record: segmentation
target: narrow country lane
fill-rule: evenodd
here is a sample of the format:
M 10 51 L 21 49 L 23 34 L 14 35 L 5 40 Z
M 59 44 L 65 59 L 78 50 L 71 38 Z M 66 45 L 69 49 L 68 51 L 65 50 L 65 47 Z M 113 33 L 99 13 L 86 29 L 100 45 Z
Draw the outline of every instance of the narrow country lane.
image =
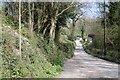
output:
M 90 55 L 86 53 L 83 49 L 82 44 L 78 41 L 76 39 L 76 44 L 77 44 L 74 54 L 76 55 L 71 59 L 67 60 L 64 64 L 64 66 L 63 70 L 59 76 L 57 77 L 60 78 L 118 78 L 118 64 L 113 63 L 97 58 Z

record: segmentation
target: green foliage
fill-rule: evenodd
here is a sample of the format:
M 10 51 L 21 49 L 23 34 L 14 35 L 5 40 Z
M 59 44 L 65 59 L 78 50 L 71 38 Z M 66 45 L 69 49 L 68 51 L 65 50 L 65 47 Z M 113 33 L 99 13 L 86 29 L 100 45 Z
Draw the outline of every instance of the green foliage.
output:
M 92 55 L 105 59 L 111 61 L 118 63 L 120 62 L 120 58 L 118 53 L 119 49 L 119 39 L 118 34 L 119 36 L 119 31 L 118 31 L 120 27 L 119 22 L 120 19 L 119 18 L 120 14 L 119 16 L 119 12 L 120 8 L 118 7 L 119 3 L 120 2 L 111 2 L 107 4 L 110 4 L 105 7 L 108 8 L 108 12 L 106 9 L 106 26 L 105 28 L 103 27 L 105 26 L 100 24 L 105 21 L 103 17 L 104 16 L 100 16 L 103 18 L 97 18 L 90 23 L 85 22 L 87 23 L 85 24 L 89 26 L 86 26 L 86 29 L 84 33 L 88 35 L 87 36 L 90 34 L 92 34 L 95 36 L 91 37 L 92 43 L 89 44 L 88 42 L 87 45 L 85 41 L 83 44 L 85 44 L 84 47 L 85 50 Z M 101 12 L 101 15 L 105 15 L 103 13 L 105 12 Z M 106 50 L 106 54 L 104 54 L 104 50 Z M 105 35 L 105 39 L 104 40 L 104 35 Z M 104 34 L 104 29 L 105 31 L 105 32 Z
M 86 52 L 97 57 L 99 57 L 103 59 L 105 59 L 109 61 L 112 61 L 118 63 L 120 62 L 120 58 L 118 53 L 119 47 L 119 43 L 118 45 L 119 41 L 118 37 L 119 31 L 118 33 L 119 27 L 119 26 L 115 24 L 111 26 L 106 26 L 105 31 L 105 42 L 104 40 L 104 29 L 103 27 L 99 25 L 95 25 L 92 27 L 91 28 L 91 32 L 85 32 L 86 35 L 86 33 L 89 34 L 94 34 L 94 37 L 92 37 L 92 43 L 87 42 L 89 43 L 85 42 L 87 41 L 83 42 L 83 44 L 84 48 Z M 106 49 L 106 56 L 104 53 L 104 48 L 107 48 Z M 104 46 L 104 41 L 105 43 L 105 47 Z
M 105 59 L 106 59 L 110 61 L 115 62 L 120 64 L 120 59 L 119 52 L 117 51 L 108 51 L 106 55 L 105 54 Z
M 9 2 L 7 3 L 5 2 L 3 6 L 4 6 L 4 8 L 2 12 L 3 16 L 3 24 L 6 25 L 10 26 L 10 28 L 4 26 L 3 33 L 4 42 L 3 47 L 4 45 L 3 56 L 3 68 L 4 66 L 3 71 L 3 77 L 12 77 L 16 78 L 21 77 L 26 77 L 31 78 L 29 77 L 38 78 L 44 78 L 53 77 L 56 75 L 61 71 L 65 58 L 70 58 L 73 56 L 73 52 L 75 47 L 74 43 L 74 39 L 73 38 L 71 42 L 70 39 L 72 38 L 66 38 L 62 43 L 56 40 L 56 43 L 54 40 L 54 33 L 56 38 L 57 31 L 59 33 L 60 28 L 65 26 L 67 25 L 66 23 L 67 21 L 70 17 L 69 12 L 74 12 L 74 9 L 70 10 L 67 10 L 73 8 L 69 6 L 71 3 L 38 3 L 32 2 L 30 3 L 24 2 L 23 1 L 20 8 L 19 3 L 11 2 L 10 4 Z M 22 45 L 21 43 L 22 50 L 21 48 L 22 53 L 20 55 L 19 50 L 19 32 L 18 28 L 19 16 L 19 11 L 21 8 L 21 13 L 20 11 L 21 17 L 21 39 Z M 75 6 L 73 7 L 76 8 L 75 4 L 71 6 Z M 58 38 L 59 40 L 59 35 L 58 36 L 57 40 Z M 66 37 L 68 37 L 67 34 Z
M 66 57 L 67 58 L 71 58 L 73 55 L 74 47 L 73 43 L 61 43 L 57 44 L 53 43 L 49 44 L 47 42 L 43 37 L 42 35 L 38 35 L 40 36 L 33 34 L 32 36 L 28 35 L 31 33 L 26 33 L 22 34 L 27 36 L 25 37 L 22 36 L 21 41 L 22 39 L 22 52 L 21 57 L 20 59 L 19 52 L 19 36 L 16 34 L 14 34 L 16 32 L 11 28 L 10 29 L 6 27 L 6 29 L 4 26 L 3 31 L 3 48 L 4 46 L 3 53 L 5 54 L 2 54 L 3 62 L 2 77 L 4 78 L 8 77 L 19 78 L 23 77 L 28 78 L 32 77 L 33 78 L 44 78 L 53 77 L 57 75 L 62 69 L 63 63 Z M 28 36 L 29 36 L 29 38 L 25 38 Z M 10 30 L 9 31 L 9 32 L 6 31 Z M 14 35 L 13 37 L 13 33 Z
M 5 54 L 2 54 L 3 62 L 2 77 L 4 78 L 8 77 L 19 78 L 23 77 L 28 78 L 32 77 L 33 78 L 44 78 L 53 77 L 59 73 L 57 72 L 60 72 L 62 68 L 61 67 L 58 62 L 55 63 L 58 65 L 52 65 L 51 62 L 48 61 L 43 53 L 45 53 L 44 50 L 44 48 L 38 48 L 37 45 L 37 40 L 35 36 L 33 37 L 35 38 L 30 38 L 27 42 L 27 39 L 23 38 L 22 39 L 22 55 L 21 53 L 22 57 L 20 59 L 20 56 L 18 54 L 18 44 L 19 42 L 18 37 L 20 37 L 16 35 L 14 36 L 13 37 L 11 32 L 7 32 L 7 33 L 5 32 L 9 29 L 6 28 L 4 29 L 3 30 L 3 42 L 4 40 L 3 45 L 3 53 Z M 32 42 L 34 39 L 34 43 Z M 56 57 L 56 62 L 57 60 L 57 59 Z M 12 32 L 12 29 L 11 30 Z
M 64 43 L 58 43 L 60 42 L 54 43 L 50 43 L 48 44 L 46 40 L 43 39 L 42 38 L 43 37 L 38 37 L 40 38 L 43 40 L 41 42 L 39 38 L 39 40 L 38 43 L 39 41 L 38 45 L 39 43 L 39 48 L 43 48 L 42 49 L 44 53 L 42 54 L 45 54 L 49 62 L 53 65 L 58 65 L 63 66 L 63 61 L 64 63 L 65 58 L 71 58 L 72 57 L 74 52 L 72 51 L 74 51 L 74 47 L 73 43 L 68 43 L 70 42 Z
M 86 52 L 92 55 L 106 60 L 118 63 L 120 62 L 120 57 L 118 52 L 118 48 L 117 47 L 113 48 L 115 47 L 113 46 L 106 45 L 106 52 L 107 52 L 104 56 L 104 50 L 103 52 L 104 48 L 104 44 L 103 40 L 105 39 L 101 38 L 103 37 L 97 36 L 92 43 L 86 42 L 83 43 L 83 46 Z M 117 44 L 116 46 L 118 46 Z
M 2 22 L 3 24 L 11 26 L 15 28 L 16 29 L 18 29 L 17 25 L 18 27 L 18 22 L 14 20 L 12 15 L 6 15 L 8 16 L 5 16 L 2 18 Z
M 30 31 L 26 26 L 22 26 L 22 30 L 21 31 L 23 36 L 29 39 L 31 37 L 30 32 Z
M 53 65 L 58 65 L 63 66 L 63 62 L 65 57 L 64 58 L 63 52 L 58 49 L 56 45 L 52 44 L 47 45 L 49 44 L 45 44 L 46 52 L 47 50 L 47 55 L 46 56 L 48 57 L 48 61 Z
M 72 43 L 60 43 L 59 42 L 58 47 L 61 51 L 63 51 L 64 54 L 66 58 L 71 58 L 74 54 L 73 55 L 75 47 L 74 46 Z
M 110 2 L 108 6 L 109 13 L 108 11 L 107 15 L 108 19 L 107 17 L 107 23 L 111 25 L 109 26 L 116 24 L 120 26 L 120 22 L 119 24 L 120 20 L 120 9 L 119 5 L 120 7 L 120 2 Z
M 93 44 L 94 48 L 102 49 L 104 45 L 103 46 L 104 42 L 103 39 L 104 41 L 103 35 L 96 35 L 93 40 Z

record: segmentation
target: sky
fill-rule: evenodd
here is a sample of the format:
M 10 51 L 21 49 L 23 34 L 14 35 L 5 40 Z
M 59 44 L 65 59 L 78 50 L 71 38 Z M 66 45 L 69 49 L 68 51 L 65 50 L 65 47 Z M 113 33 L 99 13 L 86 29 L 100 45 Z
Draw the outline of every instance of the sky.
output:
M 100 12 L 98 6 L 99 5 L 94 2 L 90 2 L 92 3 L 88 3 L 88 7 L 82 10 L 85 11 L 86 11 L 84 15 L 87 17 L 94 18 L 98 17 L 99 15 L 100 17 Z

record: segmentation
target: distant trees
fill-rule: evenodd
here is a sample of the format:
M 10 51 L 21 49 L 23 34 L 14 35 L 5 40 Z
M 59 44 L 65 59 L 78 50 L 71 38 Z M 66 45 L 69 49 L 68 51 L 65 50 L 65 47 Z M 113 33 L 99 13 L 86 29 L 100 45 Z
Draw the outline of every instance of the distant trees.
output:
M 106 25 L 105 30 L 106 28 L 105 32 L 106 38 L 105 42 L 106 40 L 106 45 L 110 44 L 108 45 L 110 45 L 115 49 L 117 47 L 118 41 L 118 36 L 119 32 L 118 31 L 120 25 L 119 21 L 120 23 L 120 9 L 119 5 L 120 7 L 120 2 L 110 2 L 106 3 L 104 6 L 104 4 L 100 4 L 101 8 L 100 6 L 101 14 L 104 15 L 105 15 L 105 21 L 102 16 L 102 24 L 105 25 L 106 23 Z M 107 9 L 104 11 L 103 8 Z M 105 24 L 103 24 L 104 22 Z
M 89 43 L 86 47 L 86 50 L 93 55 L 98 56 L 98 57 L 106 59 L 112 61 L 119 63 L 120 61 L 120 54 L 118 53 L 119 49 L 119 35 L 120 23 L 119 25 L 120 19 L 120 2 L 106 2 L 106 4 L 102 3 L 99 3 L 99 9 L 101 16 L 100 15 L 98 19 L 97 17 L 97 21 L 96 25 L 93 25 L 96 27 L 91 27 L 92 29 L 91 28 L 91 33 L 94 33 L 95 34 L 94 39 L 94 40 L 90 45 Z M 94 35 L 89 35 L 87 36 L 91 37 Z M 99 22 L 102 24 L 97 23 Z M 97 50 L 98 48 L 99 50 L 99 51 Z

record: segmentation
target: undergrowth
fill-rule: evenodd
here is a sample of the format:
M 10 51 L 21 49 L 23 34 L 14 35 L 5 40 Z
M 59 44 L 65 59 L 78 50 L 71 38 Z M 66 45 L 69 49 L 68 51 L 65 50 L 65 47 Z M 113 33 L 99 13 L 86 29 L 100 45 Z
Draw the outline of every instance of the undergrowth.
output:
M 38 35 L 32 34 L 32 36 L 29 32 L 29 29 L 28 32 L 26 28 L 22 29 L 22 39 L 21 37 L 22 43 L 22 50 L 21 48 L 22 53 L 20 54 L 19 53 L 19 35 L 17 31 L 12 28 L 4 27 L 3 28 L 3 47 L 3 51 L 1 55 L 2 55 L 3 62 L 2 69 L 2 77 L 5 78 L 12 78 L 10 77 L 17 78 L 23 78 L 21 77 L 28 78 L 50 78 L 54 77 L 59 74 L 59 73 L 62 69 L 63 63 L 65 59 L 65 58 L 69 58 L 73 56 L 74 47 L 73 46 L 71 43 L 63 44 L 59 43 L 57 46 L 54 42 L 54 44 L 48 44 L 46 40 L 44 39 L 42 35 Z M 26 32 L 23 31 L 25 30 Z M 19 56 L 21 55 L 21 57 Z
M 107 50 L 105 55 L 104 53 L 104 46 L 101 44 L 102 45 L 96 48 L 96 46 L 94 45 L 98 43 L 99 44 L 100 44 L 100 41 L 98 40 L 96 40 L 95 44 L 93 43 L 95 42 L 91 43 L 87 42 L 83 42 L 83 46 L 85 51 L 90 54 L 96 57 L 98 57 L 102 59 L 103 59 L 113 62 L 120 64 L 120 56 L 118 51 L 116 50 Z M 97 45 L 97 46 L 98 46 L 98 45 Z

